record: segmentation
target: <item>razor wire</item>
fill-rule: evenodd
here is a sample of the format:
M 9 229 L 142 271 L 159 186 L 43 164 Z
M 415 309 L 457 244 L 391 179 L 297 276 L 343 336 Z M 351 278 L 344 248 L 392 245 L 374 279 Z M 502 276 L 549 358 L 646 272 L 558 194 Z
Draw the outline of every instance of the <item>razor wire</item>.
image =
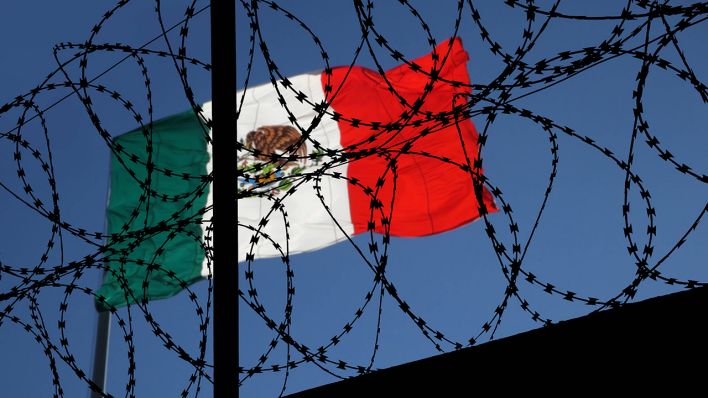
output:
M 460 349 L 493 338 L 509 306 L 517 306 L 539 325 L 550 325 L 554 321 L 520 289 L 521 284 L 594 311 L 618 307 L 633 299 L 647 280 L 689 288 L 707 285 L 707 281 L 678 278 L 661 266 L 687 242 L 702 223 L 708 203 L 698 210 L 692 223 L 664 254 L 654 254 L 657 233 L 656 208 L 634 152 L 643 144 L 680 176 L 699 186 L 708 182 L 707 172 L 673 154 L 650 127 L 642 102 L 649 73 L 657 68 L 673 74 L 707 102 L 706 87 L 684 53 L 678 35 L 692 29 L 705 28 L 708 4 L 673 5 L 670 1 L 627 0 L 617 15 L 590 16 L 559 13 L 560 0 L 539 7 L 534 0 L 506 0 L 507 10 L 525 15 L 526 23 L 517 48 L 508 48 L 496 41 L 475 0 L 457 0 L 452 37 L 458 37 L 460 25 L 471 24 L 479 36 L 463 36 L 465 41 L 480 40 L 504 66 L 492 80 L 469 85 L 439 77 L 448 53 L 436 54 L 433 70 L 422 70 L 396 48 L 379 27 L 387 22 L 375 19 L 375 1 L 352 0 L 350 14 L 361 30 L 349 67 L 362 54 L 370 55 L 378 72 L 407 110 L 396 120 L 360 120 L 351 115 L 335 114 L 327 105 L 317 103 L 289 86 L 262 33 L 261 13 L 265 7 L 299 27 L 318 49 L 328 82 L 332 73 L 326 45 L 305 20 L 277 2 L 268 0 L 238 1 L 249 22 L 248 53 L 237 55 L 249 61 L 240 81 L 248 89 L 256 55 L 263 58 L 284 110 L 295 120 L 282 89 L 310 105 L 318 117 L 376 131 L 374 138 L 397 134 L 403 129 L 416 129 L 422 134 L 399 145 L 333 150 L 311 138 L 311 128 L 298 128 L 302 138 L 280 153 L 264 153 L 239 143 L 238 157 L 267 155 L 252 171 L 240 171 L 240 177 L 254 181 L 255 189 L 237 191 L 238 201 L 260 196 L 273 204 L 264 220 L 289 218 L 282 202 L 307 183 L 315 187 L 313 200 L 325 206 L 321 183 L 324 178 L 342 179 L 371 198 L 370 225 L 390 226 L 396 216 L 382 212 L 380 189 L 335 172 L 333 168 L 369 157 L 384 157 L 389 163 L 380 178 L 394 183 L 390 207 L 395 208 L 396 158 L 419 156 L 450 164 L 470 175 L 481 217 L 478 227 L 483 227 L 506 284 L 493 310 L 481 324 L 470 326 L 464 339 L 455 338 L 420 314 L 389 276 L 390 246 L 396 243 L 389 233 L 375 234 L 371 226 L 363 244 L 349 236 L 345 239 L 371 273 L 371 284 L 348 319 L 331 337 L 311 349 L 292 331 L 297 257 L 290 256 L 287 242 L 277 242 L 258 227 L 239 223 L 239 233 L 253 236 L 246 261 L 237 265 L 247 284 L 238 292 L 241 300 L 273 334 L 257 360 L 240 364 L 239 383 L 254 383 L 264 372 L 284 375 L 279 395 L 285 395 L 293 369 L 306 365 L 339 379 L 375 371 L 385 300 L 392 300 L 410 323 L 439 352 Z M 102 301 L 95 288 L 80 278 L 88 272 L 114 272 L 130 296 L 125 276 L 105 265 L 109 259 L 174 278 L 186 290 L 201 332 L 196 353 L 179 344 L 155 318 L 147 300 L 138 300 L 124 310 L 111 308 L 127 350 L 128 366 L 124 396 L 135 396 L 140 371 L 135 359 L 134 317 L 143 317 L 163 346 L 192 369 L 180 395 L 199 395 L 203 384 L 212 382 L 207 346 L 211 310 L 212 278 L 207 277 L 207 297 L 202 297 L 157 262 L 128 260 L 127 251 L 114 249 L 121 243 L 131 249 L 157 233 L 184 234 L 188 225 L 201 224 L 206 208 L 196 215 L 179 212 L 155 226 L 130 231 L 128 221 L 120 233 L 107 236 L 105 231 L 88 231 L 63 217 L 60 204 L 61 192 L 56 183 L 52 147 L 61 144 L 44 117 L 57 103 L 45 104 L 41 97 L 55 91 L 79 100 L 105 146 L 123 166 L 146 169 L 145 191 L 135 209 L 162 200 L 193 202 L 208 189 L 212 176 L 183 174 L 183 178 L 200 182 L 196 191 L 172 196 L 151 189 L 154 176 L 178 172 L 151 161 L 152 85 L 146 59 L 168 59 L 195 114 L 208 121 L 189 84 L 190 70 L 210 71 L 209 62 L 188 56 L 189 27 L 208 9 L 194 1 L 185 8 L 183 20 L 169 26 L 163 22 L 160 0 L 154 4 L 161 35 L 141 46 L 97 42 L 103 26 L 131 1 L 121 0 L 105 13 L 83 43 L 61 42 L 54 47 L 57 68 L 31 90 L 0 106 L 0 119 L 19 111 L 16 127 L 0 134 L 0 140 L 11 143 L 14 151 L 0 155 L 13 158 L 21 191 L 0 180 L 4 196 L 25 206 L 44 218 L 51 233 L 46 248 L 32 267 L 1 262 L 0 331 L 11 323 L 20 327 L 40 345 L 48 361 L 46 371 L 51 373 L 55 396 L 65 396 L 61 380 L 69 376 L 59 362 L 94 390 L 101 390 L 77 362 L 66 329 L 65 317 L 73 295 L 83 295 Z M 633 279 L 614 294 L 603 298 L 565 288 L 550 276 L 538 276 L 525 267 L 526 254 L 533 244 L 536 231 L 543 228 L 544 213 L 553 194 L 560 165 L 560 137 L 570 138 L 623 172 L 622 230 L 628 255 L 635 268 Z M 565 81 L 583 79 L 585 72 L 619 57 L 638 60 L 632 108 L 633 123 L 628 154 L 618 154 L 581 129 L 561 123 L 518 103 Z M 521 226 L 512 209 L 513 198 L 505 195 L 495 181 L 482 173 L 482 160 L 496 121 L 511 116 L 527 120 L 547 136 L 550 155 L 550 171 L 539 210 L 531 224 Z M 462 164 L 412 148 L 416 140 L 461 122 L 474 117 L 479 127 L 478 152 Z M 125 54 L 120 62 L 134 63 L 140 69 L 148 113 L 140 113 L 118 88 L 102 84 L 99 77 L 86 75 L 93 57 L 107 52 Z M 257 292 L 254 245 L 260 238 L 280 250 L 286 284 L 283 312 L 268 311 Z M 534 55 L 543 48 L 546 28 L 558 20 L 574 23 L 600 21 L 614 23 L 608 36 L 595 46 L 566 49 L 544 57 Z M 125 109 L 146 133 L 147 161 L 142 160 L 115 142 L 93 105 L 97 98 L 110 99 Z M 343 343 L 367 311 L 376 314 L 376 332 L 370 360 L 359 364 L 330 353 Z M 408 103 L 386 78 L 380 52 L 430 79 L 418 102 Z M 299 158 L 296 149 L 305 142 L 324 151 L 316 167 L 300 174 L 259 180 L 254 172 L 277 170 L 287 161 Z M 468 95 L 452 98 L 449 109 L 438 113 L 422 112 L 421 106 L 437 81 L 470 88 Z M 41 303 L 37 296 L 47 289 L 62 289 L 64 293 L 59 306 L 58 334 L 49 331 L 41 313 L 58 309 Z M 52 264 L 48 259 L 59 250 L 62 260 L 64 235 L 79 238 L 94 249 L 76 258 Z M 426 22 L 426 16 L 407 0 L 398 0 L 401 7 L 419 22 L 432 52 L 439 41 Z M 646 217 L 646 233 L 634 229 L 630 214 L 631 190 L 639 192 Z M 482 200 L 483 187 L 491 192 L 501 211 L 491 215 Z M 40 142 L 24 137 L 30 123 L 39 124 L 44 140 Z M 210 259 L 210 239 L 192 234 L 192 238 L 200 243 Z M 44 180 L 51 193 L 49 202 L 35 191 Z M 661 53 L 670 49 L 679 53 L 680 62 L 670 62 Z M 66 67 L 79 64 L 81 75 L 75 79 Z M 156 40 L 166 43 L 166 51 L 150 48 Z M 38 164 L 43 178 L 25 172 Z M 18 306 L 29 307 L 29 317 L 18 315 Z M 284 187 L 276 194 L 267 189 L 274 184 Z M 179 40 L 168 38 L 172 31 L 179 31 Z M 278 347 L 285 347 L 285 357 L 276 354 Z M 245 99 L 238 99 L 237 118 Z M 519 230 L 531 231 L 524 240 Z M 206 130 L 203 138 L 212 145 Z M 497 231 L 508 229 L 508 237 Z

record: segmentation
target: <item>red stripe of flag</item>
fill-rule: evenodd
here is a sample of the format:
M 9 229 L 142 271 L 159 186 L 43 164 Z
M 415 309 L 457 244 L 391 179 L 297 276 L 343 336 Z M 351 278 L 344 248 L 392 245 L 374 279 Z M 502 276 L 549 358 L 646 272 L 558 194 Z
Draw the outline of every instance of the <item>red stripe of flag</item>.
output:
M 471 174 L 448 162 L 414 153 L 423 152 L 463 165 L 467 164 L 463 149 L 463 142 L 472 166 L 478 152 L 477 133 L 471 119 L 459 120 L 457 126 L 451 114 L 454 94 L 469 94 L 469 87 L 455 87 L 450 83 L 435 81 L 432 90 L 422 100 L 422 106 L 404 128 L 383 132 L 382 126 L 394 122 L 403 122 L 401 115 L 420 99 L 431 79 L 429 75 L 414 71 L 409 65 L 403 64 L 386 72 L 386 77 L 396 93 L 408 103 L 406 108 L 391 90 L 382 76 L 374 71 L 360 67 L 339 67 L 333 69 L 330 83 L 336 96 L 330 104 L 335 112 L 345 116 L 338 121 L 342 147 L 354 154 L 376 148 L 377 154 L 370 153 L 349 163 L 348 176 L 375 191 L 379 180 L 384 181 L 376 196 L 382 209 L 371 213 L 372 195 L 357 185 L 349 184 L 349 196 L 351 215 L 355 233 L 365 232 L 372 220 L 375 224 L 374 231 L 384 233 L 385 227 L 382 223 L 382 216 L 388 219 L 391 209 L 394 186 L 394 171 L 386 170 L 392 158 L 396 158 L 396 192 L 389 232 L 395 236 L 420 236 L 438 233 L 458 227 L 480 217 L 479 206 L 475 196 Z M 470 85 L 466 64 L 469 58 L 460 40 L 456 39 L 439 75 L 444 79 Z M 439 62 L 435 65 L 433 52 L 413 61 L 423 71 L 429 72 L 434 68 L 439 69 L 450 44 L 446 41 L 435 48 Z M 446 111 L 449 115 L 441 130 L 439 121 L 424 122 L 418 128 L 410 125 L 412 121 L 424 119 L 425 111 L 436 115 Z M 498 211 L 492 196 L 485 187 L 483 191 L 483 199 L 488 212 Z M 456 105 L 463 104 L 469 97 L 463 96 L 457 98 Z M 433 132 L 421 137 L 424 128 L 430 128 Z M 381 122 L 378 129 L 369 126 L 371 122 Z M 413 142 L 409 150 L 402 148 L 405 142 Z M 322 74 L 323 88 L 327 83 L 327 74 Z M 388 156 L 381 155 L 381 148 L 388 149 Z M 362 123 L 352 123 L 352 119 L 358 119 Z

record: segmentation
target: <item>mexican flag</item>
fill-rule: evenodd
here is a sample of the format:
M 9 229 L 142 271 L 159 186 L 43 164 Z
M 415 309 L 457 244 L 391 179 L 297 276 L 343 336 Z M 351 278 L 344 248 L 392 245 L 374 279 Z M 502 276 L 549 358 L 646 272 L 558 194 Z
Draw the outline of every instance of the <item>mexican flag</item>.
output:
M 351 236 L 369 231 L 403 237 L 431 235 L 453 229 L 497 210 L 492 195 L 485 189 L 475 191 L 477 151 L 477 133 L 472 122 L 452 110 L 468 100 L 470 82 L 467 70 L 468 56 L 459 39 L 438 45 L 432 53 L 391 69 L 383 75 L 363 67 L 339 67 L 319 73 L 296 75 L 236 93 L 241 102 L 237 119 L 238 159 L 238 262 L 270 257 L 283 257 L 327 247 Z M 205 103 L 201 112 L 189 111 L 169 117 L 116 138 L 111 167 L 111 191 L 107 210 L 109 239 L 108 272 L 100 291 L 99 306 L 104 308 L 139 301 L 172 296 L 190 284 L 209 275 L 211 228 L 211 192 L 208 177 L 211 167 L 208 121 L 211 116 L 211 103 Z

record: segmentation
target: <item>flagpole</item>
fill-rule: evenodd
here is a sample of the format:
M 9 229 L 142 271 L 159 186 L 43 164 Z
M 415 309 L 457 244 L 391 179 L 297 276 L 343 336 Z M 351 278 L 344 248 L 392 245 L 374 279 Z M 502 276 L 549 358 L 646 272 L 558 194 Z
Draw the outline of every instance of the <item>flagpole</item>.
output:
M 236 193 L 237 189 L 236 126 L 235 0 L 211 0 L 212 111 L 213 193 L 213 217 L 214 293 L 213 353 L 214 357 L 214 397 L 238 397 L 238 286 L 236 237 L 237 229 L 237 212 Z
M 92 379 L 94 383 L 100 387 L 104 393 L 106 390 L 106 380 L 108 361 L 108 352 L 110 333 L 111 315 L 111 311 L 98 311 L 98 315 L 94 353 Z M 102 398 L 104 395 L 98 392 L 91 390 L 90 398 Z
M 106 389 L 108 362 L 108 358 L 110 335 L 110 327 L 113 313 L 107 310 L 102 310 L 96 307 L 98 314 L 96 325 L 96 331 L 94 348 L 92 376 L 91 380 L 105 393 Z M 107 182 L 105 203 L 108 208 L 110 193 L 110 178 Z M 105 395 L 90 389 L 90 398 L 101 398 Z M 107 272 L 107 268 L 100 274 L 98 286 L 101 286 L 105 277 Z M 107 219 L 105 216 L 103 220 L 104 224 L 102 230 L 107 232 Z M 109 159 L 108 164 L 109 176 L 112 169 L 111 162 Z

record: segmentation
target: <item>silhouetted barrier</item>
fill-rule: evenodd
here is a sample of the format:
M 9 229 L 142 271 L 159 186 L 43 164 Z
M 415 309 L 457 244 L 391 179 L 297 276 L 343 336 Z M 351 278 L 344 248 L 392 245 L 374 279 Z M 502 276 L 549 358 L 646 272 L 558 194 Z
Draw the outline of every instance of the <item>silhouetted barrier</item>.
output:
M 445 394 L 460 391 L 474 392 L 484 387 L 495 387 L 513 391 L 528 391 L 537 388 L 558 393 L 559 377 L 565 383 L 593 383 L 594 387 L 615 384 L 622 387 L 635 386 L 643 390 L 655 385 L 663 388 L 700 385 L 705 379 L 705 360 L 708 349 L 706 314 L 708 306 L 708 288 L 702 288 L 663 296 L 570 320 L 480 345 L 401 365 L 289 395 L 293 398 L 317 397 L 378 396 L 376 392 L 391 391 L 402 394 L 414 394 L 433 389 Z M 506 384 L 499 386 L 499 380 L 506 380 Z

